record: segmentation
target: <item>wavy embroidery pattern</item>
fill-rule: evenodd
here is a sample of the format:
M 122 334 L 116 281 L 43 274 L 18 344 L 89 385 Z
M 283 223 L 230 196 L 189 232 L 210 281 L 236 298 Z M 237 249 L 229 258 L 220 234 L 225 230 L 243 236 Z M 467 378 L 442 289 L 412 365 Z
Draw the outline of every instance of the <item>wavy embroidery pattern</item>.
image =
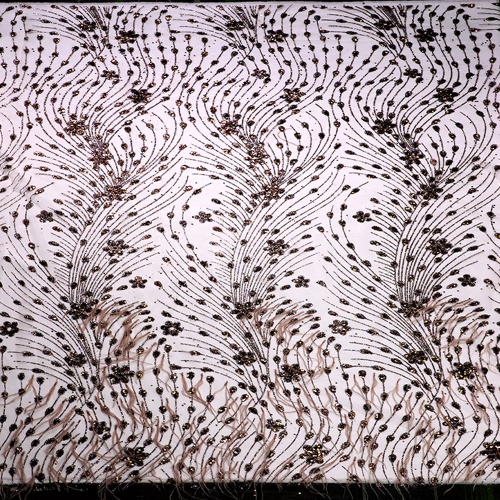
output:
M 493 4 L 268 5 L 25 5 L 1 7 L 0 28 L 1 175 L 0 180 L 0 348 L 1 360 L 0 469 L 1 483 L 170 481 L 174 482 L 279 481 L 330 481 L 424 483 L 495 481 L 500 465 L 498 378 L 500 369 L 499 225 L 496 221 L 500 67 L 496 58 L 498 7 Z

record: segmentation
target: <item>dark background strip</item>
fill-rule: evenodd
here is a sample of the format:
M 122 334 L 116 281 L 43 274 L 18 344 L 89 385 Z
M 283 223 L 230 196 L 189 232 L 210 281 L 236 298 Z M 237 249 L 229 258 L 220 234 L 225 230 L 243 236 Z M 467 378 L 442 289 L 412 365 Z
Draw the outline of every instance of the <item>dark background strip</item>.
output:
M 228 483 L 222 486 L 213 484 L 185 484 L 180 486 L 145 483 L 141 484 L 118 484 L 105 489 L 96 484 L 84 484 L 60 485 L 56 484 L 36 485 L 30 489 L 17 486 L 5 486 L 2 492 L 5 498 L 35 500 L 87 500 L 100 498 L 108 500 L 170 500 L 231 500 L 305 500 L 312 499 L 337 500 L 490 500 L 500 500 L 500 484 L 482 485 L 459 485 L 415 486 L 403 487 L 394 485 L 352 484 L 321 484 L 305 486 L 298 484 L 260 484 Z

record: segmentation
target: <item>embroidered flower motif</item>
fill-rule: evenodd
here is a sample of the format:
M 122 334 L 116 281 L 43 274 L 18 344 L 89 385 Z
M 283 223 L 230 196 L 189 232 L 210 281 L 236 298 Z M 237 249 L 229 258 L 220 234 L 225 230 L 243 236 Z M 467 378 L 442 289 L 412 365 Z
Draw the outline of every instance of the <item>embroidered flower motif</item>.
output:
M 279 375 L 284 381 L 289 383 L 294 382 L 300 382 L 302 376 L 306 371 L 300 368 L 299 364 L 296 363 L 291 365 L 287 364 L 283 364 L 281 367 L 281 371 Z
M 266 244 L 267 244 L 265 251 L 269 253 L 269 255 L 274 256 L 278 255 L 279 256 L 283 255 L 290 247 L 289 245 L 285 243 L 283 239 L 278 239 L 280 240 L 268 240 Z
M 85 20 L 78 24 L 78 28 L 82 31 L 89 32 L 94 32 L 98 29 L 98 24 L 93 21 Z
M 442 255 L 447 254 L 452 247 L 452 244 L 448 242 L 444 237 L 440 239 L 430 239 L 426 248 L 426 250 L 430 251 L 435 255 Z
M 93 164 L 94 171 L 96 170 L 101 166 L 107 166 L 113 158 L 109 150 L 109 144 L 102 139 L 102 137 L 98 136 L 91 142 L 90 147 L 91 155 L 89 159 Z
M 268 73 L 267 71 L 260 69 L 254 69 L 252 73 L 252 76 L 256 77 L 258 79 L 265 79 L 270 77 L 269 71 Z
M 344 320 L 334 320 L 330 326 L 332 333 L 338 334 L 343 336 L 347 334 L 351 329 L 352 328 L 348 325 L 348 321 Z
M 430 28 L 424 29 L 420 29 L 422 28 L 416 30 L 416 37 L 419 42 L 430 42 L 435 41 L 435 40 L 438 35 L 434 30 Z
M 358 211 L 353 217 L 355 219 L 360 223 L 368 222 L 372 220 L 371 217 L 370 213 L 366 213 L 362 211 Z
M 101 73 L 101 77 L 106 79 L 107 80 L 119 80 L 119 74 L 114 70 L 105 70 Z
M 468 361 L 464 363 L 454 362 L 453 365 L 455 369 L 451 372 L 460 380 L 470 379 L 474 379 L 476 375 L 476 371 L 477 371 L 475 367 L 472 363 Z
M 65 362 L 70 366 L 73 367 L 81 367 L 85 365 L 86 363 L 86 358 L 83 354 L 74 352 L 71 352 L 71 353 L 64 357 Z
M 391 119 L 386 118 L 384 119 L 376 119 L 372 127 L 375 132 L 380 135 L 387 134 L 389 134 L 393 132 L 396 126 L 392 121 Z
M 412 350 L 404 355 L 405 359 L 411 364 L 416 364 L 420 365 L 425 364 L 425 363 L 428 359 L 428 357 L 424 351 L 412 349 Z
M 35 217 L 39 218 L 40 222 L 44 223 L 49 222 L 53 222 L 53 212 L 45 211 L 47 210 L 43 210 Z
M 266 36 L 266 40 L 267 38 L 268 42 L 275 43 L 281 43 L 285 42 L 287 37 L 289 36 L 288 34 L 283 32 L 283 31 L 279 29 L 277 30 L 268 30 Z
M 99 421 L 95 420 L 96 421 L 91 422 L 90 429 L 97 434 L 100 435 L 104 434 L 105 432 L 109 432 L 110 428 L 107 423 L 103 421 Z
M 419 165 L 424 157 L 423 153 L 419 149 L 417 145 L 412 145 L 408 146 L 405 146 L 405 150 L 403 152 L 402 156 L 399 158 L 404 161 L 407 167 L 409 168 L 413 165 Z
M 443 103 L 450 103 L 454 101 L 455 99 L 459 94 L 456 92 L 451 88 L 438 88 L 433 96 L 435 98 L 439 101 Z
M 74 118 L 68 121 L 67 124 L 66 128 L 64 129 L 68 134 L 72 136 L 79 135 L 83 135 L 86 133 L 87 129 L 84 119 L 79 119 L 79 120 L 74 117 Z
M 137 276 L 136 277 L 128 281 L 131 283 L 131 287 L 135 289 L 135 288 L 139 288 L 141 289 L 145 288 L 145 286 L 148 280 L 141 278 L 143 277 Z
M 422 73 L 417 69 L 413 68 L 406 68 L 404 72 L 403 71 L 403 75 L 409 78 L 415 79 L 420 78 L 422 77 Z
M 115 184 L 105 186 L 105 192 L 100 195 L 100 197 L 105 198 L 108 202 L 117 201 L 123 201 L 124 197 L 127 193 L 127 190 L 121 185 Z
M 418 191 L 418 195 L 422 196 L 424 200 L 438 199 L 443 190 L 436 181 L 432 180 L 429 183 L 420 185 L 420 190 Z
M 323 464 L 325 456 L 329 455 L 329 450 L 326 450 L 321 443 L 313 445 L 305 445 L 303 448 L 303 452 L 300 456 L 301 459 L 306 460 L 306 463 L 311 465 L 314 464 Z
M 285 88 L 284 93 L 281 97 L 286 101 L 289 103 L 293 103 L 298 102 L 302 99 L 301 98 L 306 94 L 299 89 L 300 88 L 295 88 L 291 89 Z
M 201 211 L 194 217 L 197 221 L 198 219 L 200 223 L 211 222 L 213 221 L 212 216 L 212 214 Z
M 260 194 L 266 201 L 277 200 L 286 192 L 281 186 L 281 181 L 276 177 L 272 177 L 269 183 L 262 186 Z
M 447 415 L 444 419 L 443 424 L 443 425 L 451 428 L 452 429 L 456 429 L 463 426 L 463 423 L 457 416 L 451 417 Z
M 270 158 L 265 149 L 265 145 L 261 142 L 257 141 L 255 137 L 251 136 L 249 139 L 245 140 L 245 145 L 247 149 L 248 159 L 251 167 L 265 163 L 265 160 Z
M 124 455 L 121 461 L 124 461 L 128 467 L 140 467 L 144 465 L 144 461 L 148 458 L 150 454 L 145 452 L 143 447 L 133 448 L 127 447 L 122 450 Z
M 120 44 L 121 43 L 127 44 L 134 43 L 139 37 L 139 35 L 132 30 L 124 31 L 126 30 L 121 30 L 116 38 Z
M 123 239 L 119 239 L 121 240 L 108 240 L 107 245 L 103 250 L 109 254 L 111 256 L 121 256 L 129 247 L 130 246 L 126 244 Z
M 164 335 L 174 336 L 178 336 L 183 330 L 180 323 L 178 322 L 166 321 L 160 328 L 163 332 Z
M 473 287 L 476 285 L 477 278 L 473 277 L 472 276 L 468 274 L 464 274 L 463 276 L 458 278 L 458 280 L 461 284 L 464 287 L 468 286 Z
M 281 431 L 285 429 L 286 425 L 279 419 L 273 420 L 275 419 L 267 419 L 266 426 L 266 428 L 271 430 L 276 433 Z
M 240 365 L 250 366 L 257 361 L 257 360 L 256 356 L 252 353 L 247 351 L 239 351 L 238 355 L 233 356 L 233 359 Z
M 409 318 L 418 316 L 421 310 L 424 305 L 423 301 L 412 300 L 410 301 L 404 301 L 400 303 L 400 307 L 398 310 L 399 313 L 403 314 L 404 317 Z
M 298 288 L 305 287 L 303 288 L 308 288 L 310 280 L 301 275 L 291 281 L 295 283 L 295 287 Z
M 79 302 L 70 302 L 70 308 L 68 313 L 71 318 L 76 321 L 79 320 L 83 320 L 87 319 L 92 312 L 96 302 L 89 302 L 83 300 Z
M 11 337 L 13 337 L 15 334 L 19 332 L 18 323 L 19 322 L 15 322 L 5 321 L 0 327 L 0 335 Z
M 118 384 L 122 383 L 125 384 L 129 382 L 131 377 L 135 376 L 135 372 L 130 370 L 130 367 L 127 365 L 118 366 L 120 365 L 115 365 L 111 367 L 111 374 L 107 376 L 112 384 Z
M 238 319 L 250 318 L 252 313 L 255 311 L 255 304 L 251 302 L 246 302 L 242 303 L 238 302 L 234 304 L 234 309 L 230 312 L 235 315 L 236 315 L 237 320 Z
M 234 120 L 226 119 L 228 120 L 223 120 L 221 123 L 220 130 L 223 134 L 227 136 L 230 135 L 237 134 L 240 128 L 240 124 L 239 124 L 238 120 L 232 119 Z
M 151 97 L 151 93 L 150 93 L 145 89 L 141 89 L 137 90 L 132 88 L 131 93 L 128 97 L 135 104 L 140 104 L 147 103 Z

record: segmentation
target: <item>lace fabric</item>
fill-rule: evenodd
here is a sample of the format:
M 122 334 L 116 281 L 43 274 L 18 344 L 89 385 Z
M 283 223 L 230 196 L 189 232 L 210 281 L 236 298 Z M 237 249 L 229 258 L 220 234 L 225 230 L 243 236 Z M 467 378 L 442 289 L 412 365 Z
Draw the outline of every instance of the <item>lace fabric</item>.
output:
M 417 484 L 496 481 L 500 462 L 498 381 L 500 325 L 497 125 L 499 118 L 498 7 L 491 3 L 369 3 L 339 4 L 26 4 L 0 6 L 0 254 L 0 341 L 2 394 L 0 416 L 0 473 L 3 484 L 11 483 L 168 481 L 177 483 L 274 482 L 363 482 Z

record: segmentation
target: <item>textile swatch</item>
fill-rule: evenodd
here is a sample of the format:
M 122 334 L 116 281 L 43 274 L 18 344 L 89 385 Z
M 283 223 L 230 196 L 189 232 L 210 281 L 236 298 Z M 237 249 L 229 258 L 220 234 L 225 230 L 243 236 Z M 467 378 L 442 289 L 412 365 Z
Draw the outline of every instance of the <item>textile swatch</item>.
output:
M 500 468 L 500 243 L 498 157 L 500 15 L 497 3 L 474 3 L 220 4 L 3 4 L 0 8 L 0 382 L 0 471 L 1 483 L 98 482 L 105 486 L 117 482 L 311 482 L 441 483 L 497 481 Z

